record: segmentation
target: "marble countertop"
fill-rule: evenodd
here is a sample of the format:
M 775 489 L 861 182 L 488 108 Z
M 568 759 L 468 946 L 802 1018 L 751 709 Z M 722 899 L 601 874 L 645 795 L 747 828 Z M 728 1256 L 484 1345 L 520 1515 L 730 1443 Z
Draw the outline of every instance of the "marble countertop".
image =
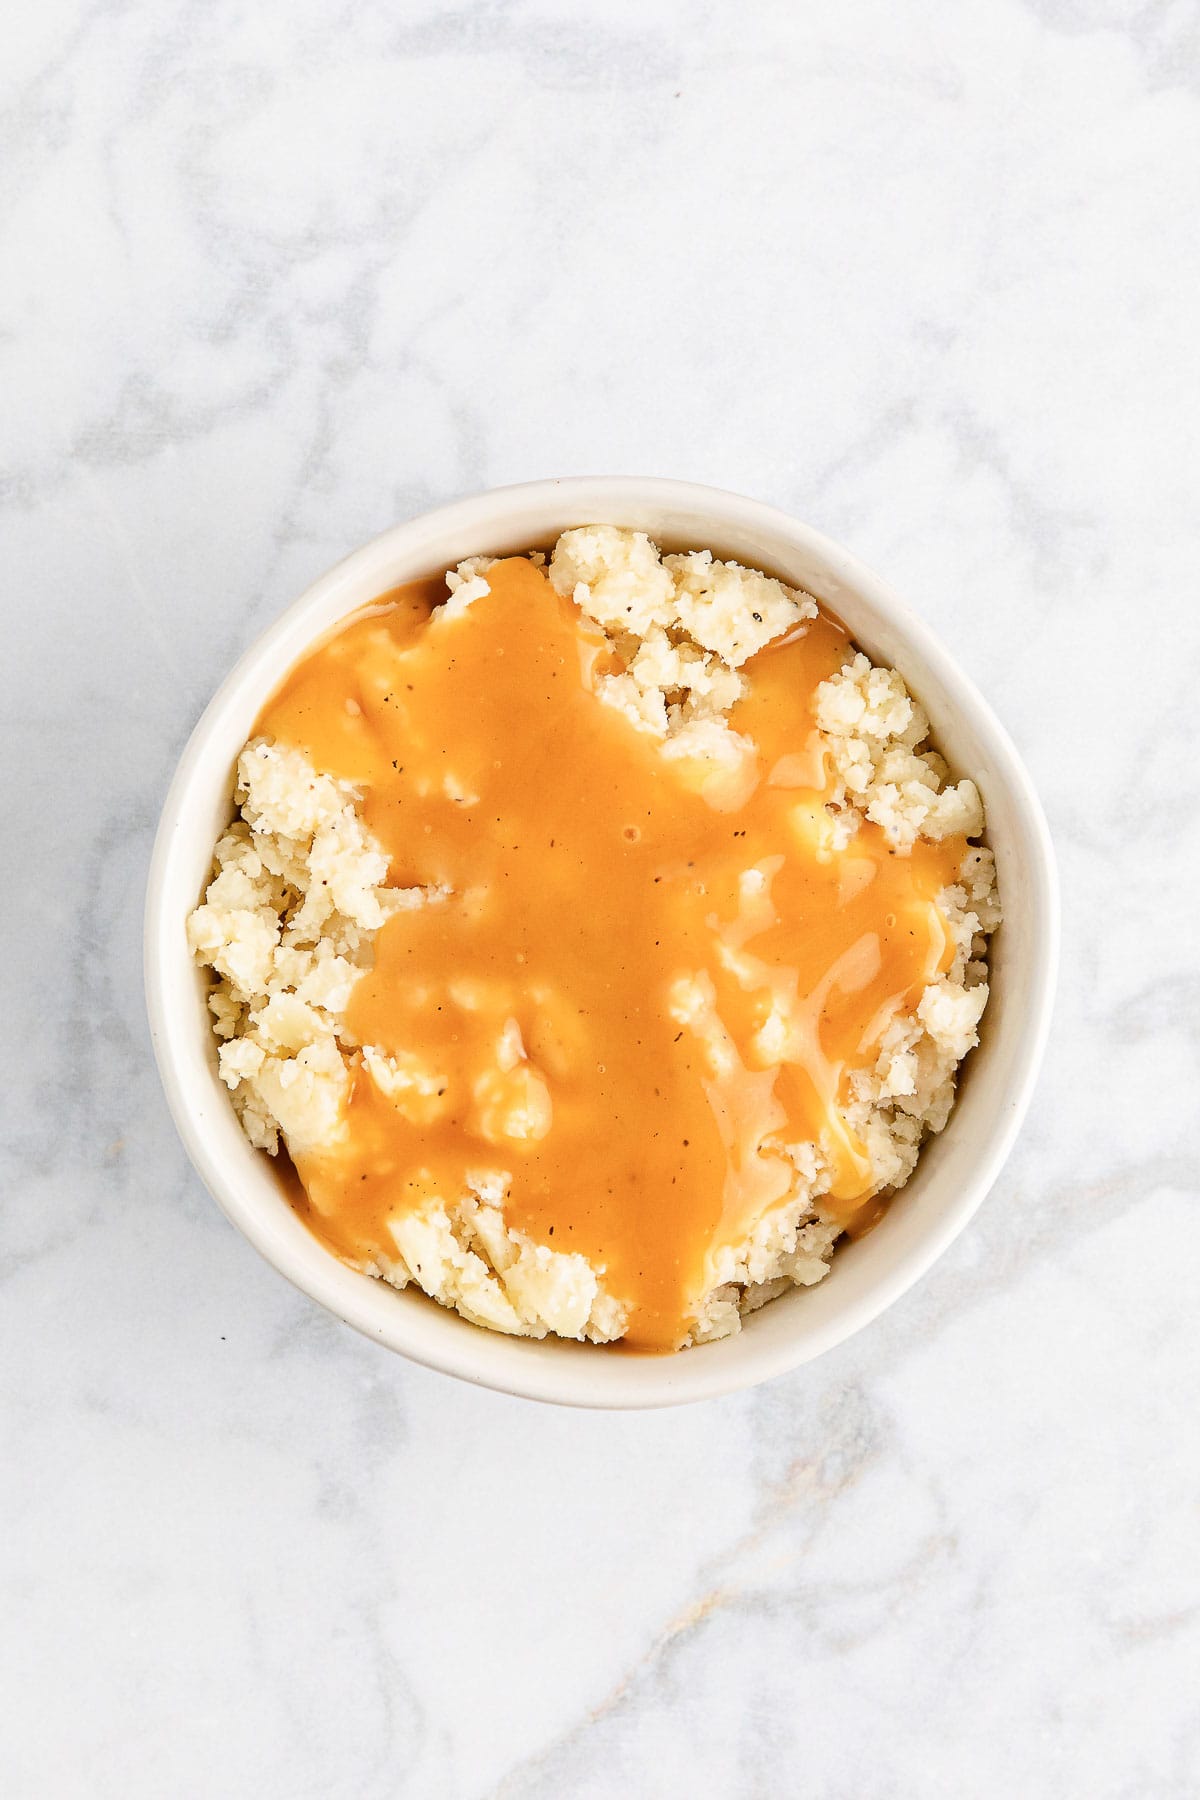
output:
M 831 1800 L 1191 1796 L 1200 1791 L 1200 1480 L 1197 1160 L 1197 681 L 1200 59 L 1195 7 L 1130 0 L 850 0 L 840 7 L 663 0 L 256 0 L 45 0 L 0 24 L 0 565 L 5 593 L 2 724 L 9 844 L 5 912 L 17 1026 L 3 1042 L 0 1387 L 0 1789 L 12 1800 L 445 1796 L 455 1800 L 801 1794 Z M 317 572 L 398 517 L 485 485 L 579 471 L 680 475 L 760 495 L 840 537 L 917 603 L 1002 712 L 1040 784 L 1062 859 L 1065 954 L 1055 1034 L 1021 1145 L 974 1226 L 907 1300 L 841 1350 L 762 1390 L 658 1416 L 575 1415 L 470 1390 L 376 1351 L 294 1294 L 224 1222 L 185 1163 L 151 1066 L 140 987 L 140 901 L 156 813 L 185 735 L 233 657 Z

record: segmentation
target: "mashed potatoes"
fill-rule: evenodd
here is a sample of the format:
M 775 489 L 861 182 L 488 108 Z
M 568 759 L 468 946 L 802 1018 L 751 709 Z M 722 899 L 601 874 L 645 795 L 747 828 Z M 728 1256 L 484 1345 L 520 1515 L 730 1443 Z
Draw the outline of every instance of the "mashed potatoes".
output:
M 712 925 L 712 957 L 669 969 L 658 1010 L 671 1044 L 694 1049 L 699 1076 L 739 1170 L 735 1236 L 709 1229 L 674 1342 L 699 1342 L 737 1331 L 742 1316 L 792 1286 L 824 1277 L 837 1237 L 868 1201 L 904 1185 L 926 1134 L 946 1125 L 958 1063 L 973 1045 L 987 997 L 986 936 L 1000 920 L 991 852 L 976 842 L 985 821 L 973 782 L 948 783 L 945 763 L 927 744 L 928 722 L 899 677 L 846 646 L 811 695 L 812 738 L 765 768 L 754 728 L 755 657 L 803 638 L 819 615 L 812 597 L 703 551 L 663 556 L 643 534 L 591 525 L 561 535 L 546 571 L 555 593 L 577 610 L 588 691 L 635 735 L 735 838 L 753 796 L 775 792 L 814 866 L 838 870 L 842 892 L 864 882 L 868 839 L 889 871 L 936 845 L 955 846 L 935 903 L 939 930 L 923 987 L 877 1010 L 821 1090 L 828 1057 L 815 1043 L 826 1015 L 872 979 L 841 957 L 833 988 L 808 991 L 757 952 L 787 920 L 776 897 L 784 855 L 763 855 L 737 872 L 733 915 Z M 237 763 L 237 816 L 216 846 L 214 875 L 187 928 L 193 953 L 210 970 L 220 1072 L 252 1144 L 274 1155 L 283 1140 L 320 1215 L 356 1155 L 367 1178 L 364 1104 L 407 1144 L 443 1141 L 452 1124 L 470 1150 L 453 1177 L 416 1156 L 403 1166 L 404 1203 L 387 1207 L 386 1229 L 330 1240 L 344 1257 L 402 1287 L 411 1282 L 475 1323 L 515 1334 L 609 1340 L 625 1335 L 641 1304 L 621 1258 L 551 1245 L 554 1223 L 532 1230 L 521 1188 L 561 1130 L 588 1043 L 568 994 L 530 977 L 499 995 L 463 976 L 440 1003 L 483 1034 L 487 1055 L 458 1069 L 456 1033 L 441 1060 L 425 1040 L 373 1042 L 356 1035 L 354 996 L 375 967 L 384 932 L 427 931 L 474 902 L 450 880 L 404 880 L 366 817 L 379 783 L 323 771 L 300 746 L 267 731 L 252 738 Z M 445 578 L 450 594 L 423 629 L 461 633 L 505 566 L 476 558 Z M 477 811 L 481 782 L 440 764 L 425 744 L 439 803 Z M 820 1114 L 780 1105 L 780 1074 L 800 1067 L 824 1097 Z M 744 1029 L 731 1030 L 720 983 L 754 1001 Z M 792 1134 L 797 1116 L 820 1120 L 809 1137 Z

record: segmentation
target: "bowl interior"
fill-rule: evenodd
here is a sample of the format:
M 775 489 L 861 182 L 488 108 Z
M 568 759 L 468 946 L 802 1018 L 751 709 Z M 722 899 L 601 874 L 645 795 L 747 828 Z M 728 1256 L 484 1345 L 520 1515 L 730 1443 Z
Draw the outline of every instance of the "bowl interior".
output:
M 1007 1153 L 1027 1104 L 1048 1023 L 1058 938 L 1053 864 L 1042 814 L 1016 753 L 986 705 L 922 622 L 839 546 L 774 510 L 730 494 L 668 481 L 581 480 L 537 483 L 478 496 L 393 529 L 322 577 L 247 653 L 213 700 L 192 736 L 165 804 L 147 901 L 146 974 L 151 1030 L 169 1102 L 193 1162 L 220 1205 L 263 1254 L 297 1285 L 364 1333 L 416 1359 L 471 1381 L 542 1399 L 597 1406 L 642 1406 L 699 1398 L 761 1380 L 820 1353 L 875 1317 L 934 1261 L 977 1207 Z M 348 612 L 395 585 L 477 554 L 514 552 L 549 543 L 566 527 L 591 521 L 646 529 L 664 548 L 708 548 L 802 585 L 834 611 L 873 660 L 897 667 L 930 715 L 934 737 L 955 771 L 973 776 L 983 795 L 1006 915 L 992 946 L 992 990 L 977 1049 L 963 1067 L 957 1104 L 944 1133 L 926 1143 L 915 1173 L 873 1233 L 838 1248 L 829 1276 L 815 1287 L 787 1294 L 748 1318 L 740 1335 L 665 1358 L 561 1342 L 512 1339 L 472 1326 L 411 1289 L 402 1293 L 343 1266 L 312 1237 L 288 1205 L 269 1159 L 248 1146 L 218 1075 L 203 978 L 188 954 L 183 924 L 206 884 L 215 840 L 231 815 L 232 767 L 266 695 L 311 642 Z

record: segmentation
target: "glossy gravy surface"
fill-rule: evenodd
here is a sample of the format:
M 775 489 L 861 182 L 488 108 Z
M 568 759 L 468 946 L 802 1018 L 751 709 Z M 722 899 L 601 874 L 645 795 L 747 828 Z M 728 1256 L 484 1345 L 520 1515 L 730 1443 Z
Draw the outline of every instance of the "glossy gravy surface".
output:
M 349 1005 L 348 1033 L 420 1072 L 419 1089 L 399 1108 L 357 1070 L 344 1146 L 298 1162 L 315 1230 L 351 1259 L 392 1250 L 388 1219 L 439 1194 L 455 1199 L 469 1170 L 502 1170 L 512 1177 L 505 1217 L 535 1240 L 605 1267 L 607 1288 L 630 1303 L 629 1343 L 669 1349 L 685 1337 L 713 1246 L 737 1240 L 790 1185 L 787 1161 L 760 1143 L 820 1140 L 837 1171 L 829 1206 L 851 1224 L 871 1184 L 865 1155 L 837 1112 L 848 1071 L 872 1060 L 882 1030 L 950 960 L 949 941 L 933 899 L 953 879 L 965 847 L 961 837 L 898 855 L 870 824 L 841 852 L 829 850 L 825 761 L 810 709 L 816 686 L 846 660 L 847 633 L 824 613 L 798 639 L 763 651 L 746 666 L 750 689 L 730 720 L 755 746 L 753 790 L 736 810 L 716 810 L 701 792 L 704 770 L 664 758 L 660 745 L 594 696 L 593 681 L 611 665 L 603 639 L 529 562 L 513 557 L 487 571 L 491 591 L 458 614 L 440 607 L 441 579 L 398 590 L 348 623 L 297 666 L 261 715 L 255 730 L 301 748 L 319 769 L 360 784 L 366 821 L 390 855 L 390 883 L 444 890 L 442 897 L 389 919 Z

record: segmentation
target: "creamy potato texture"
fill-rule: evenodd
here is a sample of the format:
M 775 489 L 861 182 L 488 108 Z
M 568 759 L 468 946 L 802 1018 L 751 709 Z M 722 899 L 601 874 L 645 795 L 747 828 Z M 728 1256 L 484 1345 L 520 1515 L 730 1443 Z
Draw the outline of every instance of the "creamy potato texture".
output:
M 999 913 L 979 798 L 970 780 L 949 783 L 924 718 L 894 671 L 873 667 L 808 595 L 704 552 L 665 556 L 642 534 L 597 525 L 563 533 L 551 555 L 473 560 L 445 578 L 401 588 L 349 620 L 283 680 L 238 764 L 238 817 L 217 847 L 214 879 L 188 926 L 194 952 L 217 976 L 212 998 L 221 1069 L 253 1143 L 291 1154 L 308 1224 L 340 1257 L 402 1286 L 410 1281 L 480 1325 L 668 1350 L 738 1329 L 742 1315 L 788 1288 L 821 1279 L 839 1234 L 868 1228 L 914 1167 L 924 1134 L 943 1127 L 987 997 L 985 947 Z

